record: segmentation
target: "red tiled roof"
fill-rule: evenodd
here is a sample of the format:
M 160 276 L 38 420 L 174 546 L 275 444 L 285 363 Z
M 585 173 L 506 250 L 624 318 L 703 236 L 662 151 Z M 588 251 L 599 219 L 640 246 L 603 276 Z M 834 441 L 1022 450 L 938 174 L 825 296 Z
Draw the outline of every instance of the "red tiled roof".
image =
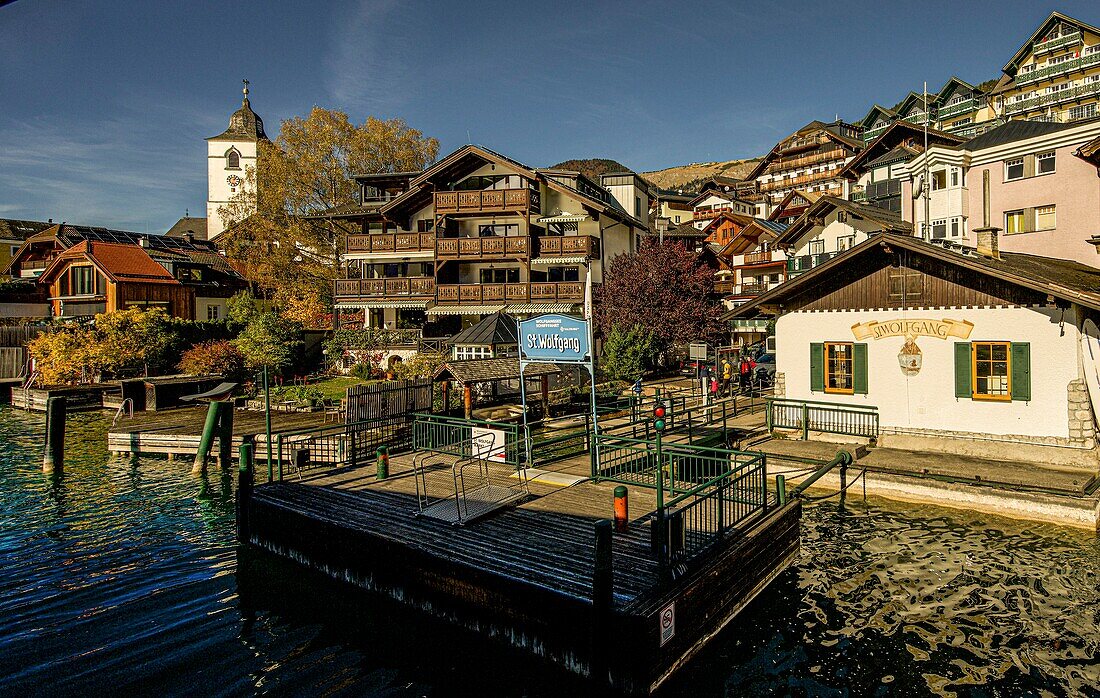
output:
M 114 281 L 127 281 L 177 285 L 181 284 L 165 268 L 152 259 L 143 247 L 136 245 L 87 241 L 83 241 L 64 251 L 43 275 L 43 279 L 52 273 L 53 268 L 61 267 L 65 260 L 84 258 L 89 259 Z

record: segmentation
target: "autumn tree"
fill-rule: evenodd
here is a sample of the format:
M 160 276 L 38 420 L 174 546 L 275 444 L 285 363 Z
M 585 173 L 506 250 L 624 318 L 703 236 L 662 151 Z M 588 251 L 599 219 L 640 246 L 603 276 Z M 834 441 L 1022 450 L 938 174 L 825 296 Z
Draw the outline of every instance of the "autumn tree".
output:
M 637 252 L 614 257 L 606 267 L 603 284 L 596 291 L 595 315 L 597 324 L 605 337 L 611 336 L 613 329 L 619 327 L 623 331 L 642 326 L 652 333 L 655 351 L 663 351 L 675 344 L 685 344 L 692 341 L 716 341 L 722 333 L 722 325 L 717 318 L 724 308 L 714 294 L 714 271 L 702 261 L 699 255 L 687 249 L 678 241 L 659 242 L 656 238 L 646 236 Z
M 358 201 L 358 188 L 354 174 L 421 170 L 435 160 L 439 142 L 410 127 L 401 119 L 382 120 L 369 117 L 361 124 L 353 124 L 345 113 L 314 107 L 308 117 L 296 117 L 284 121 L 275 142 L 260 141 L 256 167 L 246 171 L 246 183 L 233 201 L 218 209 L 231 232 L 227 239 L 227 253 L 241 265 L 249 279 L 258 283 L 267 295 L 278 303 L 296 300 L 298 306 L 308 305 L 317 293 L 328 297 L 331 279 L 339 276 L 341 255 L 349 229 L 346 224 L 332 219 L 311 217 L 329 209 Z

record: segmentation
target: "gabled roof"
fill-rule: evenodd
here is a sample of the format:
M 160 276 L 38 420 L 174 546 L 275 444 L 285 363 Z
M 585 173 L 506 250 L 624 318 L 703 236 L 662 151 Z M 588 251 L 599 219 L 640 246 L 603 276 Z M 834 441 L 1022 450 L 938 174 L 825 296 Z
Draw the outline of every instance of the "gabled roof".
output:
M 65 268 L 69 262 L 82 259 L 89 261 L 114 283 L 127 282 L 181 285 L 163 266 L 155 261 L 144 248 L 138 245 L 98 242 L 86 240 L 62 252 L 41 275 L 41 281 L 48 283 L 56 277 L 56 273 Z
M 830 139 L 847 146 L 852 149 L 858 151 L 863 149 L 864 145 L 862 140 L 854 139 L 839 133 L 839 122 L 827 123 L 815 120 L 805 126 L 790 134 L 779 141 L 745 178 L 747 180 L 752 180 L 757 178 L 777 155 L 782 145 L 793 138 L 807 135 L 814 132 L 822 132 Z
M 1064 130 L 1079 125 L 1074 123 L 1055 123 L 1025 120 L 1011 120 L 1000 126 L 986 132 L 962 144 L 962 148 L 969 151 L 975 151 Z
M 977 91 L 976 87 L 954 76 L 949 78 L 940 91 L 935 94 L 933 101 L 938 103 L 947 97 L 954 87 L 959 86 L 971 91 Z
M 34 235 L 53 226 L 51 222 L 45 222 L 11 219 L 0 219 L 0 239 L 24 241 Z
M 1100 137 L 1098 137 L 1081 146 L 1074 152 L 1074 155 L 1100 168 Z
M 513 345 L 518 344 L 517 323 L 515 318 L 502 312 L 498 312 L 487 316 L 475 324 L 454 335 L 449 341 L 450 345 L 461 346 L 482 346 Z
M 207 219 L 204 217 L 181 217 L 164 235 L 170 237 L 183 238 L 187 233 L 191 233 L 196 240 L 207 240 Z
M 765 241 L 773 241 L 789 228 L 786 224 L 759 218 L 754 218 L 751 222 L 738 232 L 722 249 L 717 256 L 725 258 L 733 255 L 743 253 L 758 246 Z
M 981 255 L 971 250 L 967 254 L 924 241 L 910 235 L 881 233 L 872 236 L 850 249 L 723 315 L 723 320 L 771 313 L 772 308 L 793 294 L 811 288 L 822 278 L 829 278 L 840 268 L 861 263 L 864 255 L 883 246 L 893 249 L 901 249 L 931 258 L 1096 310 L 1100 310 L 1100 270 L 1072 261 L 1019 253 L 1001 252 L 999 259 Z
M 867 167 L 872 169 L 878 167 L 899 162 L 906 162 L 916 155 L 920 153 L 921 149 L 902 143 L 901 143 L 879 157 L 867 163 Z
M 1096 27 L 1080 21 L 1054 10 L 1048 17 L 1029 37 L 1003 68 L 1003 72 L 1009 75 L 1014 75 L 1024 57 L 1030 54 L 1033 44 L 1050 31 L 1054 25 L 1060 22 L 1064 22 L 1095 34 L 1100 34 L 1100 30 Z
M 892 124 L 842 168 L 838 171 L 838 175 L 854 181 L 869 167 L 870 163 L 894 149 L 897 145 L 910 138 L 923 138 L 924 128 L 899 119 Z M 930 144 L 954 145 L 963 143 L 965 139 L 949 133 L 929 128 L 928 131 Z M 923 149 L 923 143 L 921 139 L 917 153 Z
M 814 192 L 803 190 L 792 190 L 786 194 L 782 200 L 773 208 L 772 212 L 769 216 L 769 220 L 775 220 L 775 216 L 794 205 L 796 207 L 802 205 L 808 206 L 814 203 L 824 195 L 822 192 Z M 802 198 L 806 204 L 794 204 L 796 198 Z
M 724 211 L 710 221 L 702 230 L 708 231 L 718 226 L 723 222 L 730 222 L 740 226 L 748 225 L 755 218 L 749 215 L 727 212 Z
M 889 119 L 896 118 L 897 113 L 876 103 L 871 107 L 866 115 L 857 123 L 867 128 L 874 124 L 879 114 Z
M 780 235 L 777 240 L 778 244 L 788 244 L 796 241 L 823 218 L 838 209 L 845 211 L 857 218 L 870 221 L 880 226 L 883 232 L 912 233 L 912 224 L 905 221 L 898 214 L 883 208 L 859 203 L 827 195 L 823 195 L 813 204 Z
M 910 91 L 898 106 L 896 113 L 899 118 L 903 118 L 912 105 L 917 104 L 922 106 L 927 113 L 927 105 L 923 94 Z M 934 95 L 929 96 L 934 98 Z

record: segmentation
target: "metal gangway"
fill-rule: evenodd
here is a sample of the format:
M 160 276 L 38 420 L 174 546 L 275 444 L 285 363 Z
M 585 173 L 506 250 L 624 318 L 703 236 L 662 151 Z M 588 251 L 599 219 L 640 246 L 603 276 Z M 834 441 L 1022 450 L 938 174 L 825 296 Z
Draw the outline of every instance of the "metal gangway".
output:
M 508 461 L 508 454 L 525 453 L 528 445 L 525 439 L 493 447 L 483 446 L 475 436 L 453 445 L 446 452 L 432 451 L 419 454 L 413 459 L 419 511 L 417 515 L 447 522 L 456 525 L 462 525 L 530 496 L 526 470 L 522 465 Z

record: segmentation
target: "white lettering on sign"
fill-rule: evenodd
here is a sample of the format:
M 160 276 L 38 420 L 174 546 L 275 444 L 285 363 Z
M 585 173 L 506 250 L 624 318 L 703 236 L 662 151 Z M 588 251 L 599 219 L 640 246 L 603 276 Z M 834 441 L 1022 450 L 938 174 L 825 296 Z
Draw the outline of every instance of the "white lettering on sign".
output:
M 567 351 L 574 353 L 580 353 L 580 337 L 565 337 L 555 334 L 544 334 L 542 335 L 528 335 L 527 340 L 528 348 L 533 349 L 556 350 L 560 353 L 564 353 Z
M 661 610 L 659 615 L 660 629 L 660 645 L 663 646 L 675 635 L 675 602 L 671 602 Z

